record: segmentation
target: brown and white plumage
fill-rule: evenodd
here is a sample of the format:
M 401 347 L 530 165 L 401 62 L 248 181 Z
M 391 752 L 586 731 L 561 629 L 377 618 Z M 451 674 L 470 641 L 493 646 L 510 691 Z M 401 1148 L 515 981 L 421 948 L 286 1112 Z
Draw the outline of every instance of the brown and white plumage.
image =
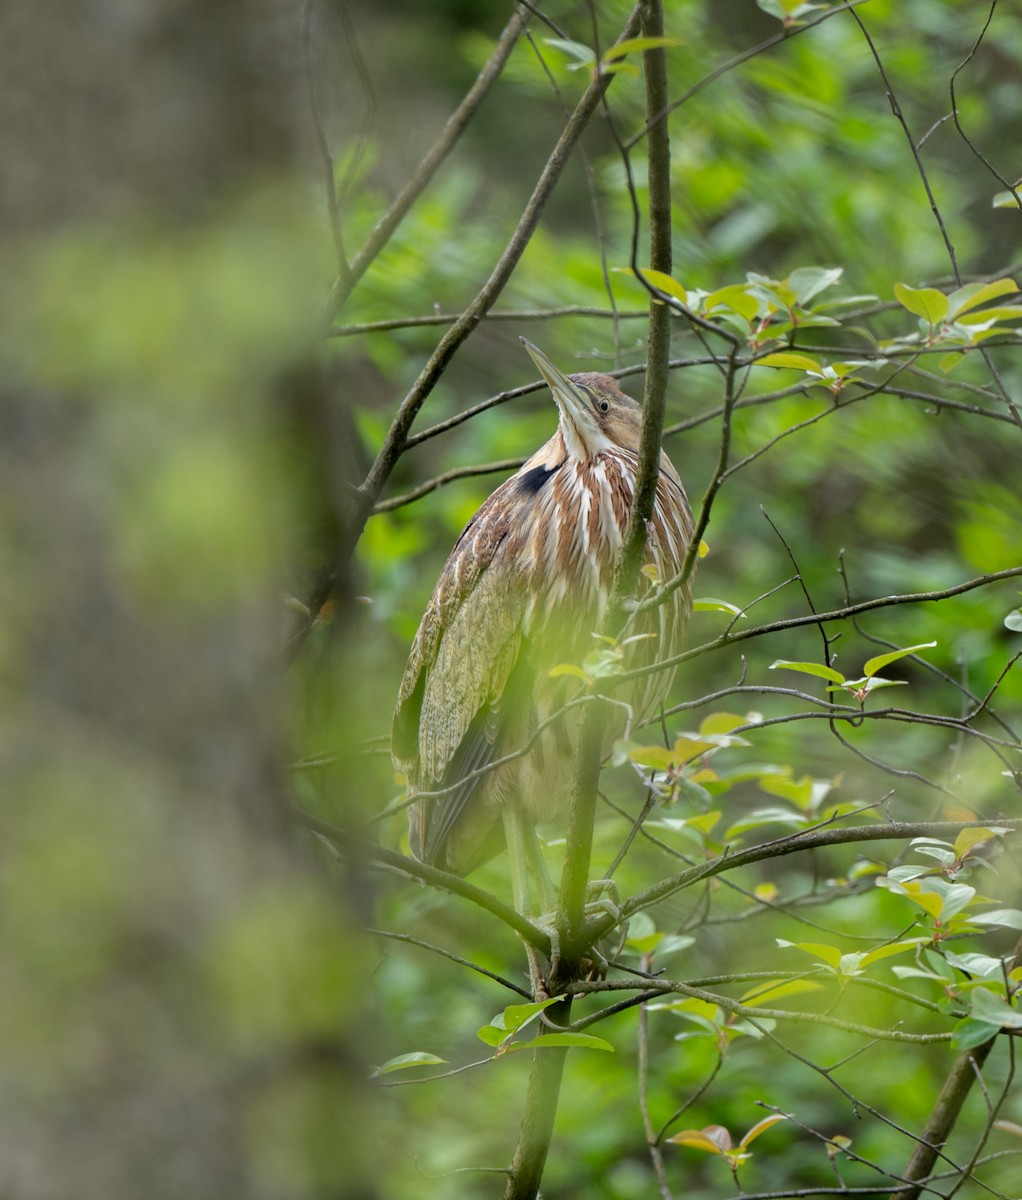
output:
M 396 764 L 407 773 L 409 794 L 441 792 L 419 798 L 410 810 L 411 848 L 418 858 L 463 875 L 501 848 L 501 823 L 512 809 L 533 824 L 556 817 L 570 793 L 579 708 L 555 718 L 536 738 L 535 733 L 578 689 L 578 679 L 549 676 L 558 663 L 579 663 L 593 648 L 608 601 L 616 557 L 628 523 L 637 466 L 642 409 L 608 375 L 563 375 L 537 348 L 525 343 L 553 392 L 560 413 L 557 432 L 484 502 L 461 535 L 441 573 L 411 649 L 393 722 L 393 751 Z M 678 474 L 662 452 L 654 512 L 648 534 L 646 559 L 664 580 L 680 571 L 692 530 L 691 513 Z M 668 601 L 640 619 L 628 632 L 654 634 L 630 645 L 629 667 L 668 658 L 680 648 L 689 605 L 688 591 L 679 588 Z M 670 686 L 673 670 L 652 673 L 616 691 L 639 720 L 655 711 Z M 534 737 L 527 753 L 486 773 L 471 774 L 523 748 Z M 607 749 L 621 730 L 609 730 Z

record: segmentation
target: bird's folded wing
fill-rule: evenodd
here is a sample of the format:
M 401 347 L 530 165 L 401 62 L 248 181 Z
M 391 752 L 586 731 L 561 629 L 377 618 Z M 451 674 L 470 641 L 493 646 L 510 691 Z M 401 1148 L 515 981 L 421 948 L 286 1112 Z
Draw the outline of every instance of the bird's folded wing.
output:
M 392 743 L 396 760 L 404 766 L 416 791 L 438 790 L 453 785 L 466 774 L 485 766 L 493 759 L 500 726 L 507 713 L 500 701 L 521 649 L 525 597 L 519 559 L 523 530 L 514 479 L 507 482 L 486 501 L 463 533 L 442 572 L 412 648 L 395 713 Z M 441 839 L 447 836 L 478 785 L 479 776 L 434 801 L 428 821 Z M 432 828 L 424 835 L 424 847 L 437 845 Z

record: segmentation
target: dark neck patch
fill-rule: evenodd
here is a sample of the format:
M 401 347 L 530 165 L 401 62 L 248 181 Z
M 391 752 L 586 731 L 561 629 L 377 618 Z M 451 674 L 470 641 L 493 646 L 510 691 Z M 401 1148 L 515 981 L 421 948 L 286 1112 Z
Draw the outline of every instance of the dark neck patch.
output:
M 519 477 L 519 485 L 523 492 L 529 495 L 536 495 L 560 468 L 564 463 L 551 467 L 540 465 L 531 469 Z

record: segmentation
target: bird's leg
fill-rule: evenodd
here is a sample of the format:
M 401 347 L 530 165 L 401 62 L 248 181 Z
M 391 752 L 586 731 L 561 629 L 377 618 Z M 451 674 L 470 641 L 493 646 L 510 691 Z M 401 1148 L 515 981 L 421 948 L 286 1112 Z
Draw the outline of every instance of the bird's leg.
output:
M 613 952 L 614 958 L 619 951 L 627 934 L 627 921 L 623 921 L 620 909 L 620 892 L 614 880 L 610 879 L 590 880 L 586 887 L 586 898 L 585 913 L 587 920 L 608 916 L 614 921 L 614 928 L 623 927 L 618 950 Z M 595 940 L 590 949 L 596 963 L 596 968 L 601 978 L 606 975 L 609 963 Z
M 531 912 L 529 878 L 529 856 L 525 826 L 519 805 L 512 800 L 505 803 L 501 810 L 510 868 L 512 891 L 515 909 L 523 916 L 528 916 Z
M 595 913 L 603 913 L 612 917 L 616 926 L 621 923 L 620 902 L 620 894 L 616 882 L 612 879 L 590 880 L 586 887 L 586 909 Z
M 534 826 L 529 822 L 525 822 L 523 832 L 531 877 L 536 886 L 539 911 L 544 914 L 553 912 L 557 906 L 558 894 L 548 871 Z
M 529 916 L 531 911 L 529 878 L 530 856 L 540 854 L 535 833 L 530 823 L 525 819 L 519 804 L 511 800 L 503 805 L 501 810 L 509 861 L 514 907 L 522 916 Z M 528 960 L 531 991 L 537 1001 L 547 998 L 543 973 L 538 952 L 532 945 L 524 943 Z M 533 846 L 529 846 L 529 834 L 532 835 Z

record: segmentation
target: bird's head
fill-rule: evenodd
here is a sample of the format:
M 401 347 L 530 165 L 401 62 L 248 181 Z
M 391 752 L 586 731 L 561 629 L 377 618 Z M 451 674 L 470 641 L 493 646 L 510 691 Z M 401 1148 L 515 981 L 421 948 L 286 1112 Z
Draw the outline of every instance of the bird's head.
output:
M 533 344 L 522 337 L 523 343 L 550 389 L 559 411 L 559 426 L 566 450 L 573 457 L 586 460 L 615 446 L 638 452 L 641 425 L 641 407 L 634 399 L 622 392 L 615 380 L 610 376 L 598 373 L 564 374 Z

